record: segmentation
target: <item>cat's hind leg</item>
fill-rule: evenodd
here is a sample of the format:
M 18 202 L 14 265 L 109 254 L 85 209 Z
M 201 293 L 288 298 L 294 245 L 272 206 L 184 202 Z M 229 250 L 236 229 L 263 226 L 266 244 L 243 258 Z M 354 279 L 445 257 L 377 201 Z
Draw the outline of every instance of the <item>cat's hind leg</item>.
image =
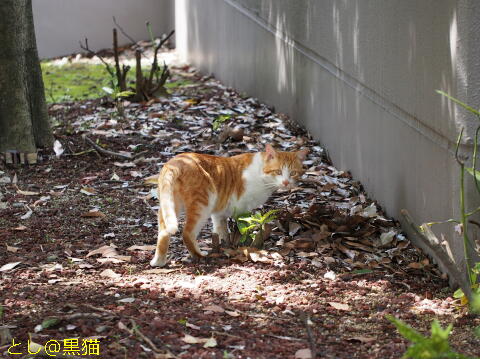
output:
M 206 256 L 208 254 L 205 252 L 200 250 L 198 243 L 196 239 L 201 229 L 205 223 L 210 213 L 208 206 L 195 203 L 190 205 L 185 208 L 186 220 L 185 225 L 183 231 L 183 240 L 187 248 L 192 256 L 197 258 Z
M 154 257 L 151 261 L 149 265 L 154 266 L 163 267 L 167 262 L 167 255 L 170 238 L 170 234 L 167 232 L 164 220 L 161 213 L 161 209 L 158 212 L 158 235 L 156 249 Z
M 228 238 L 227 219 L 225 216 L 218 214 L 212 214 L 211 216 L 213 227 L 213 233 L 217 234 L 221 245 L 222 241 L 225 244 Z

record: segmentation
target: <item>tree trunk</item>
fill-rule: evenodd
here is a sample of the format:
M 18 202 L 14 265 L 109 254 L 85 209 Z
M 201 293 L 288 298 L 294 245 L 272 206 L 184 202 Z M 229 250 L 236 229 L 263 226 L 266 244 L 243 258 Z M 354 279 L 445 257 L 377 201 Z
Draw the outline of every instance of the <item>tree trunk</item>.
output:
M 41 71 L 36 44 L 31 0 L 0 0 L 0 90 L 0 152 L 12 151 L 26 153 L 35 153 L 37 148 L 50 146 L 52 142 L 52 136 L 49 123 Z

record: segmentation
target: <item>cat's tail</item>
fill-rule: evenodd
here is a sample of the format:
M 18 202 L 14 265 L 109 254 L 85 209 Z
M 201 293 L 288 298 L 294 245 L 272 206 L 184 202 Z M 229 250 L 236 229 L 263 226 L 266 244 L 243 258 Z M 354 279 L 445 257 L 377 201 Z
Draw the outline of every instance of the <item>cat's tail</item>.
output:
M 174 182 L 176 178 L 174 171 L 168 169 L 160 175 L 158 191 L 158 195 L 160 202 L 160 208 L 161 212 L 165 225 L 165 230 L 170 234 L 175 234 L 178 230 L 178 221 L 175 208 L 175 203 L 173 190 Z M 160 188 L 160 182 L 162 185 Z

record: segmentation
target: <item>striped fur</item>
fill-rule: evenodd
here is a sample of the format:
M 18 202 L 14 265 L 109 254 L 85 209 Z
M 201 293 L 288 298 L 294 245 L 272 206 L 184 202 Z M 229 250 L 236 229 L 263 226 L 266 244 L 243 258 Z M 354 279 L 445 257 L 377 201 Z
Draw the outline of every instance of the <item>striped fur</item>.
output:
M 275 151 L 272 146 L 266 145 L 266 152 L 242 154 L 228 158 L 196 153 L 186 153 L 175 156 L 163 166 L 158 177 L 158 195 L 160 202 L 160 209 L 158 213 L 158 234 L 157 245 L 154 257 L 150 263 L 153 266 L 164 266 L 167 261 L 167 254 L 170 236 L 178 231 L 178 216 L 181 211 L 185 212 L 186 220 L 183 230 L 183 241 L 192 256 L 201 257 L 207 255 L 199 249 L 196 237 L 210 215 L 213 223 L 213 231 L 218 234 L 221 240 L 225 240 L 228 233 L 226 226 L 226 219 L 234 214 L 249 211 L 265 202 L 277 188 L 291 188 L 303 173 L 302 162 L 308 151 L 286 152 Z

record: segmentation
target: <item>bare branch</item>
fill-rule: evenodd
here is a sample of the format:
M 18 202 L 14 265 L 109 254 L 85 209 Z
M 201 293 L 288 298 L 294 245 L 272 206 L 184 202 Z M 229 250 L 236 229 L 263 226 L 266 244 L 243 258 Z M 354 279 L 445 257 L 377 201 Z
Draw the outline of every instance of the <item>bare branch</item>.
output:
M 98 145 L 93 141 L 85 135 L 82 135 L 83 139 L 88 143 L 98 152 L 105 155 L 126 160 L 126 159 L 130 160 L 134 158 L 130 155 L 126 155 L 119 153 L 107 150 Z
M 136 41 L 126 33 L 122 27 L 117 23 L 115 16 L 113 16 L 113 21 L 115 25 L 125 37 L 127 37 L 134 45 L 136 42 Z
M 88 45 L 88 38 L 85 38 L 85 44 L 84 46 L 80 40 L 79 42 L 81 50 L 82 49 L 87 52 L 93 56 L 95 56 L 105 65 L 106 69 L 111 76 L 112 77 L 116 76 L 110 65 L 97 53 L 91 50 Z

